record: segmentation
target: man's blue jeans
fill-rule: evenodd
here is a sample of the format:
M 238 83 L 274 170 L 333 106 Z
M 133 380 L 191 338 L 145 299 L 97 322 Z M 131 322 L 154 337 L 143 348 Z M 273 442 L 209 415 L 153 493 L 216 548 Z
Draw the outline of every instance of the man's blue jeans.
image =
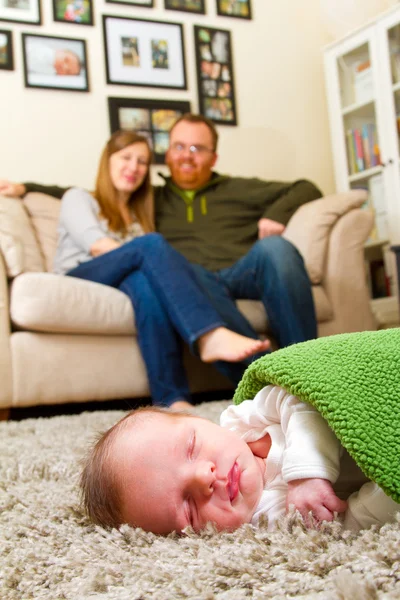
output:
M 115 287 L 129 296 L 135 312 L 138 341 L 146 366 L 152 398 L 155 404 L 169 405 L 177 399 L 190 399 L 190 393 L 182 359 L 182 338 L 195 353 L 195 342 L 203 334 L 217 327 L 226 325 L 218 312 L 212 305 L 198 282 L 191 266 L 185 258 L 171 247 L 160 234 L 152 233 L 133 240 L 114 250 L 81 264 L 67 273 L 68 275 Z
M 310 282 L 301 255 L 291 243 L 279 236 L 270 236 L 256 242 L 247 254 L 231 266 L 212 273 L 198 265 L 192 265 L 197 276 L 208 296 L 229 328 L 237 332 L 254 338 L 258 337 L 251 325 L 234 304 L 236 299 L 261 300 L 267 312 L 271 331 L 278 343 L 279 348 L 318 337 L 315 312 Z M 238 383 L 243 373 L 243 364 L 218 362 L 214 365 L 233 381 Z

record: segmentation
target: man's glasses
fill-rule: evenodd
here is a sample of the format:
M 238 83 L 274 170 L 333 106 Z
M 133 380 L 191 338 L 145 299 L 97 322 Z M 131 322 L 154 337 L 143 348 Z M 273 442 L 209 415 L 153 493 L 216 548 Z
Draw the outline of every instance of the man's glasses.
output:
M 188 146 L 184 144 L 178 142 L 171 145 L 170 149 L 177 154 L 183 153 L 187 150 L 194 155 L 199 155 L 209 153 L 214 153 L 214 150 L 202 145 L 192 145 Z

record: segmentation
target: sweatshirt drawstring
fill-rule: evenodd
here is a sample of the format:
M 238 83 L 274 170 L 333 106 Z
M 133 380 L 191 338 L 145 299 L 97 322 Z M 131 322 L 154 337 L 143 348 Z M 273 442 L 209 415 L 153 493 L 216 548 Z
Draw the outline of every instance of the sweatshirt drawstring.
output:
M 202 215 L 207 215 L 207 203 L 206 196 L 204 195 L 202 195 L 200 200 L 201 212 Z

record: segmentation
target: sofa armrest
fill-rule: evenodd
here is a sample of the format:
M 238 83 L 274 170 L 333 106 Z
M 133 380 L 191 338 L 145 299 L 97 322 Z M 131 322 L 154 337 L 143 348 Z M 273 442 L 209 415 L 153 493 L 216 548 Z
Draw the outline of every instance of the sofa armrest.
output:
M 287 239 L 295 245 L 303 256 L 310 279 L 313 284 L 320 284 L 324 275 L 325 263 L 330 233 L 336 222 L 347 212 L 359 207 L 367 200 L 367 192 L 361 189 L 332 195 L 307 203 L 299 208 L 290 220 L 283 235 Z
M 11 331 L 10 327 L 9 306 L 9 294 L 8 283 L 5 264 L 3 256 L 0 251 L 0 383 L 0 408 L 9 408 L 12 404 L 13 391 L 12 378 L 12 371 L 10 341 Z
M 372 212 L 367 210 L 354 209 L 343 215 L 332 228 L 329 239 L 322 285 L 333 309 L 334 319 L 322 335 L 341 332 L 351 332 L 376 329 L 377 325 L 371 309 L 370 299 L 366 275 L 364 249 L 365 243 L 373 228 L 374 220 Z

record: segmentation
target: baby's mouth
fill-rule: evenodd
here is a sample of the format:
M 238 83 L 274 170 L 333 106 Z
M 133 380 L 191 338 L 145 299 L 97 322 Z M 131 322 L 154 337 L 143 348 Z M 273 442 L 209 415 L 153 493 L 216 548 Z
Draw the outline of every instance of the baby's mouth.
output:
M 227 480 L 227 488 L 229 496 L 230 502 L 232 503 L 238 495 L 239 491 L 240 471 L 236 461 L 228 474 Z

